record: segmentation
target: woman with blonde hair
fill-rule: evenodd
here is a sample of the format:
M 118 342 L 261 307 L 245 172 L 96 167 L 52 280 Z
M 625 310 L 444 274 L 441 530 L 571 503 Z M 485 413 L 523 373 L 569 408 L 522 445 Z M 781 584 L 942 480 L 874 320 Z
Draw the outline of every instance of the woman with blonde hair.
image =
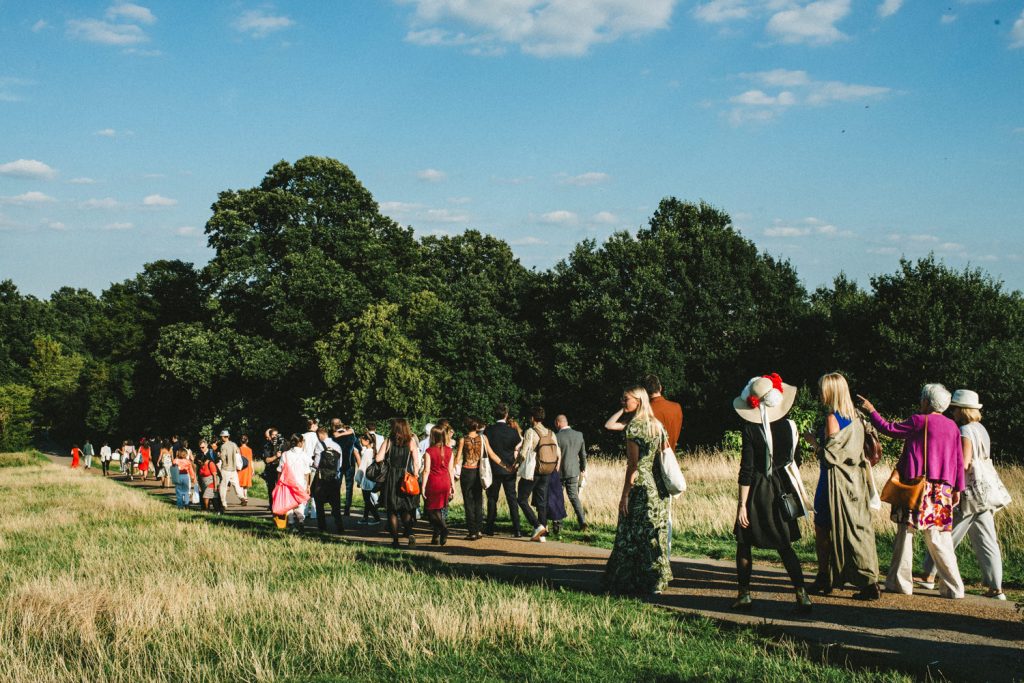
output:
M 815 543 L 818 561 L 818 574 L 811 591 L 826 594 L 847 583 L 859 589 L 855 599 L 879 600 L 877 553 L 869 503 L 872 491 L 870 465 L 864 455 L 865 430 L 856 412 L 846 379 L 841 373 L 828 373 L 818 379 L 819 399 L 829 412 L 818 435 L 808 432 L 803 435 L 815 450 L 820 462 L 820 473 L 814 500 Z
M 654 417 L 646 389 L 634 385 L 623 392 L 623 407 L 634 415 L 625 431 L 627 463 L 614 545 L 605 571 L 604 582 L 607 589 L 613 593 L 656 594 L 665 589 L 673 577 L 668 552 L 668 501 L 660 499 L 653 468 L 655 459 L 669 441 L 663 425 Z
M 952 418 L 960 427 L 965 475 L 965 487 L 959 506 L 954 508 L 952 538 L 954 549 L 967 535 L 982 573 L 982 582 L 988 589 L 984 596 L 1000 600 L 1007 599 L 1002 590 L 1002 559 L 994 522 L 994 513 L 1011 503 L 1011 497 L 992 464 L 990 436 L 981 422 L 981 404 L 978 394 L 974 391 L 962 389 L 954 392 L 950 403 Z M 917 583 L 923 587 L 933 588 L 936 576 L 935 562 L 927 552 L 924 562 L 924 578 Z

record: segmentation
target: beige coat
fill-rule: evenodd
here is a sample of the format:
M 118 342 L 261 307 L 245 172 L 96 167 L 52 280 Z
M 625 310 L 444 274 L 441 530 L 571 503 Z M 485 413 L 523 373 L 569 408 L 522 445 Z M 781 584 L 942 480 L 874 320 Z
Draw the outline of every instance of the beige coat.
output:
M 863 454 L 864 426 L 857 418 L 852 423 L 827 440 L 824 449 L 823 456 L 827 466 L 829 505 L 832 525 L 831 534 L 831 582 L 836 588 L 846 583 L 861 589 L 878 581 L 878 564 L 871 510 L 868 505 L 871 493 L 868 464 Z

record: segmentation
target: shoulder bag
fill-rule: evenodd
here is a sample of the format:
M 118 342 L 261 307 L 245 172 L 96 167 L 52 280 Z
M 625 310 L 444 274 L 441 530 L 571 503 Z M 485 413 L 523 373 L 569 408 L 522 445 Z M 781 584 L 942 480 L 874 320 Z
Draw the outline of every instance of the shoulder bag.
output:
M 881 500 L 888 503 L 894 508 L 899 508 L 913 511 L 919 508 L 924 492 L 927 474 L 928 436 L 928 417 L 926 415 L 924 429 L 923 468 L 922 475 L 903 482 L 899 473 L 898 468 L 894 468 L 880 495 Z
M 400 488 L 400 492 L 405 495 L 412 496 L 416 496 L 420 494 L 420 486 L 418 478 L 414 474 L 409 471 L 409 467 L 412 463 L 412 455 L 410 450 L 408 462 L 404 472 L 402 482 Z
M 662 486 L 669 497 L 675 498 L 687 489 L 687 483 L 684 475 L 679 465 L 675 451 L 667 441 L 667 433 L 662 430 L 665 445 L 656 456 L 660 466 L 660 473 Z
M 481 458 L 479 466 L 479 476 L 482 487 L 486 490 L 491 486 L 493 479 L 492 465 L 488 455 L 489 443 L 484 435 L 480 432 L 479 437 L 481 440 Z
M 790 459 L 781 469 L 790 485 L 790 490 L 782 493 L 778 502 L 780 514 L 784 521 L 793 522 L 807 514 L 806 495 L 799 469 L 795 461 L 795 454 L 799 439 L 795 422 L 787 420 L 791 429 L 793 442 Z

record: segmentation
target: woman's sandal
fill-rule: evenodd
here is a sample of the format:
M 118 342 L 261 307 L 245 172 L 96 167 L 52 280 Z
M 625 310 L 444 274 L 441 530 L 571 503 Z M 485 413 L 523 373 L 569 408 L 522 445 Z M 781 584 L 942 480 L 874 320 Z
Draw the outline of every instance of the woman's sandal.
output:
M 731 605 L 731 609 L 739 611 L 751 611 L 753 606 L 751 594 L 749 590 L 740 590 L 736 601 Z

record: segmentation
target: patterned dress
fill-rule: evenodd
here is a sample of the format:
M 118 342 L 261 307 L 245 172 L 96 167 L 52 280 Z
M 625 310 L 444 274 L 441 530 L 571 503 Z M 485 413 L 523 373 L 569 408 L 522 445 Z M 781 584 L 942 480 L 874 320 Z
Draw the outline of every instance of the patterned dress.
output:
M 613 549 L 606 568 L 604 579 L 605 588 L 613 593 L 636 594 L 648 594 L 664 590 L 672 578 L 671 565 L 667 554 L 668 540 L 668 501 L 659 498 L 653 470 L 656 455 L 665 439 L 664 432 L 658 423 L 632 420 L 626 429 L 625 436 L 639 445 L 639 457 L 636 479 L 630 491 L 628 503 L 628 516 L 619 518 Z

